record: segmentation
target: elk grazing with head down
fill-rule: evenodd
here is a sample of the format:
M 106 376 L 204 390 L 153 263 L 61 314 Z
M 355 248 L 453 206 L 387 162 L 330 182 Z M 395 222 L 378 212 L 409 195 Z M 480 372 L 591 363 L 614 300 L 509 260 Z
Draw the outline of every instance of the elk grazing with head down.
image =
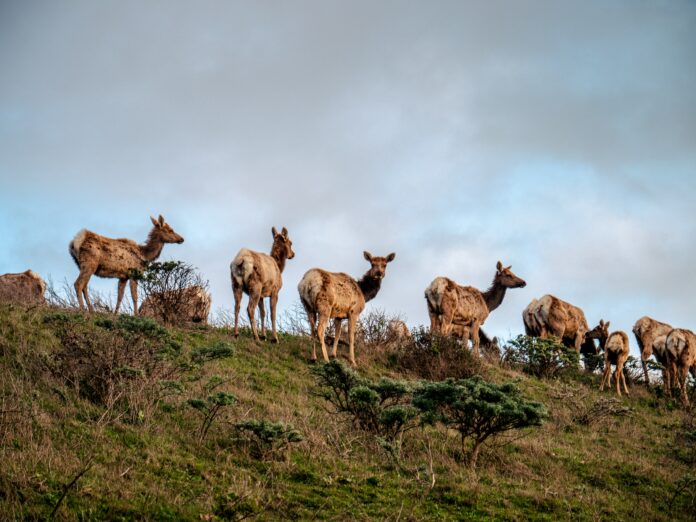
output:
M 288 236 L 288 231 L 284 226 L 280 234 L 272 227 L 273 244 L 270 255 L 242 248 L 230 264 L 230 268 L 235 305 L 235 313 L 234 336 L 238 336 L 238 320 L 242 296 L 245 292 L 249 297 L 247 309 L 250 324 L 254 338 L 258 341 L 259 337 L 254 312 L 258 305 L 260 316 L 262 338 L 266 339 L 265 326 L 265 313 L 264 298 L 269 297 L 273 338 L 272 342 L 278 343 L 276 328 L 276 310 L 279 292 L 282 286 L 282 274 L 287 259 L 292 259 L 295 255 L 292 249 L 292 242 Z
M 373 256 L 365 250 L 364 257 L 372 265 L 359 281 L 344 273 L 330 272 L 316 268 L 307 271 L 298 285 L 299 294 L 310 324 L 313 338 L 318 338 L 320 343 L 324 360 L 329 361 L 325 343 L 325 333 L 329 319 L 334 319 L 334 332 L 340 332 L 342 319 L 348 319 L 349 341 L 349 356 L 351 364 L 355 366 L 354 346 L 356 323 L 367 302 L 374 298 L 379 291 L 386 272 L 386 265 L 395 258 L 394 252 L 385 257 Z M 339 335 L 335 335 L 331 357 L 336 357 Z M 313 342 L 312 360 L 316 360 L 316 343 Z
M 590 331 L 583 311 L 579 308 L 556 297 L 548 294 L 537 300 L 535 298 L 525 309 L 522 314 L 526 335 L 543 338 L 556 337 L 566 346 L 574 348 L 578 354 L 586 354 L 597 355 L 597 349 L 592 339 L 596 335 L 587 335 Z
M 687 386 L 687 380 L 689 372 L 695 373 L 696 355 L 696 334 L 688 329 L 677 328 L 670 331 L 665 342 L 668 361 L 673 376 L 674 376 L 677 387 L 681 389 L 682 399 L 683 403 L 688 406 L 689 402 Z
M 666 338 L 673 328 L 671 325 L 658 321 L 647 316 L 643 316 L 637 321 L 633 327 L 633 332 L 640 350 L 645 381 L 649 387 L 649 376 L 647 368 L 647 362 L 651 355 L 654 355 L 656 360 L 663 366 L 663 382 L 669 392 L 671 377 L 668 365 L 667 354 L 665 351 L 665 346 Z
M 454 325 L 465 327 L 460 329 L 464 346 L 468 344 L 469 335 L 472 339 L 474 353 L 478 356 L 480 343 L 479 329 L 490 313 L 501 304 L 508 288 L 523 288 L 527 283 L 511 271 L 511 266 L 504 268 L 502 263 L 498 261 L 492 285 L 487 291 L 483 292 L 471 286 L 461 286 L 450 279 L 445 277 L 437 277 L 425 291 L 432 331 L 447 335 L 451 333 Z
M 620 385 L 623 381 L 624 392 L 628 395 L 629 393 L 624 372 L 624 366 L 630 354 L 629 339 L 627 334 L 622 331 L 609 332 L 610 321 L 605 322 L 600 320 L 599 325 L 592 331 L 598 333 L 597 337 L 599 340 L 600 348 L 604 350 L 604 371 L 599 391 L 603 391 L 605 385 L 610 385 L 611 371 L 612 364 L 616 367 L 614 374 L 617 394 L 621 395 Z
M 28 270 L 22 273 L 11 273 L 0 275 L 0 302 L 4 302 L 32 306 L 41 305 L 45 303 L 45 296 L 46 284 L 43 279 L 31 270 Z
M 115 313 L 119 310 L 125 289 L 126 283 L 130 281 L 131 294 L 133 301 L 133 313 L 137 315 L 138 311 L 137 298 L 137 280 L 133 277 L 149 262 L 157 259 L 166 243 L 183 243 L 184 239 L 171 228 L 160 214 L 158 219 L 151 217 L 153 226 L 144 245 L 140 245 L 129 239 L 114 239 L 99 235 L 83 228 L 69 244 L 69 252 L 81 272 L 74 284 L 80 308 L 84 309 L 83 296 L 91 313 L 93 308 L 88 295 L 88 283 L 92 275 L 105 278 L 118 278 L 118 292 Z

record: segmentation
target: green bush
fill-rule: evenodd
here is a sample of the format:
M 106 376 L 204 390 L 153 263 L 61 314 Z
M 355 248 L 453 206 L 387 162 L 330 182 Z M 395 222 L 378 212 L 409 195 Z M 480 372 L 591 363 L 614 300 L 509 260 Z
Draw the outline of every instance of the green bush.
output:
M 187 402 L 188 405 L 202 414 L 203 420 L 198 433 L 199 441 L 203 441 L 213 423 L 222 412 L 225 407 L 232 405 L 237 401 L 236 397 L 232 394 L 220 391 L 210 395 L 205 399 L 189 399 Z
M 330 402 L 337 412 L 347 414 L 357 428 L 374 434 L 391 443 L 400 441 L 403 433 L 416 426 L 417 410 L 410 405 L 411 388 L 406 382 L 383 378 L 376 382 L 364 378 L 337 359 L 313 369 L 319 385 L 318 395 Z
M 480 446 L 490 438 L 511 430 L 541 425 L 548 416 L 546 409 L 541 403 L 528 401 L 522 397 L 517 387 L 511 383 L 500 385 L 487 382 L 478 376 L 470 379 L 458 380 L 450 379 L 440 382 L 425 383 L 413 393 L 413 405 L 423 413 L 422 418 L 423 422 L 432 424 L 439 422 L 448 428 L 454 429 L 460 432 L 463 452 L 469 439 L 473 443 L 468 463 L 472 468 L 476 466 Z
M 261 458 L 265 458 L 273 454 L 277 454 L 288 448 L 291 443 L 297 443 L 303 440 L 302 435 L 290 425 L 266 420 L 250 419 L 233 425 L 239 434 L 244 436 L 248 442 L 252 445 L 254 456 Z
M 568 348 L 556 339 L 550 338 L 542 339 L 542 338 L 519 335 L 505 346 L 503 352 L 503 361 L 510 364 L 521 367 L 525 372 L 540 378 L 557 378 L 565 374 L 577 372 L 579 358 L 577 352 L 572 348 Z

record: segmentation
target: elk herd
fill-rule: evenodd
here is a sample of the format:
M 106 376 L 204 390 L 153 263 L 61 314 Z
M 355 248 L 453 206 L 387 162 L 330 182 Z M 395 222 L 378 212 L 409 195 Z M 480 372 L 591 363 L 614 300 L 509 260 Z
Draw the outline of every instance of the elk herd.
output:
M 313 268 L 305 273 L 298 285 L 299 297 L 310 324 L 313 341 L 312 360 L 317 360 L 316 343 L 320 344 L 324 361 L 329 361 L 325 340 L 328 334 L 329 321 L 333 319 L 332 357 L 336 357 L 342 321 L 346 319 L 350 363 L 356 365 L 354 347 L 358 320 L 367 302 L 375 298 L 380 290 L 389 263 L 395 259 L 394 252 L 382 258 L 366 251 L 362 254 L 371 267 L 359 280 L 345 273 Z M 149 262 L 156 260 L 167 243 L 183 243 L 184 239 L 161 216 L 151 219 L 153 227 L 143 245 L 129 239 L 111 239 L 83 228 L 69 244 L 69 252 L 80 271 L 74 286 L 80 310 L 94 311 L 88 292 L 88 283 L 92 275 L 118 279 L 115 313 L 119 310 L 127 282 L 130 287 L 134 314 L 138 314 L 138 282 L 133 276 Z M 602 320 L 591 330 L 581 309 L 552 295 L 545 295 L 531 301 L 522 314 L 526 336 L 556 339 L 579 354 L 594 355 L 604 353 L 604 368 L 600 390 L 610 383 L 612 365 L 617 394 L 629 393 L 623 368 L 629 356 L 629 337 L 624 331 L 609 331 L 610 322 Z M 471 339 L 473 353 L 478 356 L 483 333 L 481 328 L 491 312 L 501 305 L 507 290 L 526 286 L 526 282 L 499 261 L 490 288 L 483 292 L 471 286 L 463 286 L 446 277 L 436 277 L 424 291 L 432 332 L 458 337 L 466 347 Z M 247 314 L 255 340 L 266 339 L 264 298 L 270 298 L 271 341 L 277 343 L 276 319 L 278 296 L 282 286 L 282 274 L 287 260 L 295 256 L 286 227 L 279 232 L 272 227 L 273 244 L 269 255 L 242 247 L 229 266 L 234 300 L 234 337 L 239 333 L 238 320 L 243 293 L 248 296 Z M 645 382 L 649 384 L 647 361 L 653 355 L 662 368 L 664 390 L 678 389 L 684 402 L 688 405 L 687 380 L 689 373 L 696 379 L 696 335 L 690 330 L 674 327 L 646 316 L 636 321 L 633 330 L 641 355 Z M 22 272 L 0 275 L 0 301 L 35 306 L 45 304 L 46 284 L 35 272 Z M 187 302 L 178 318 L 183 322 L 206 322 L 212 301 L 206 290 L 198 286 L 187 288 L 183 295 Z M 143 304 L 139 314 L 156 317 L 157 300 L 166 297 L 151 293 Z M 408 327 L 402 321 L 392 321 L 387 327 L 401 339 L 411 336 Z M 256 307 L 259 311 L 260 336 L 255 315 Z

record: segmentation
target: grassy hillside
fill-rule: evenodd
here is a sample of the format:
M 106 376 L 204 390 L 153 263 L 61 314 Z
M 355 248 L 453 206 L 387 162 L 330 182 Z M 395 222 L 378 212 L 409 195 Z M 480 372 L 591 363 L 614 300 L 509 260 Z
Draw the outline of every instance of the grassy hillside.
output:
M 617 403 L 604 400 L 614 395 L 598 393 L 598 376 L 572 375 L 560 380 L 541 380 L 496 362 L 485 362 L 475 371 L 496 384 L 515 380 L 526 397 L 544 403 L 551 414 L 547 423 L 484 446 L 475 472 L 466 466 L 457 434 L 438 426 L 413 429 L 404 439 L 399 460 L 388 454 L 373 436 L 356 428 L 319 396 L 308 359 L 311 344 L 307 339 L 282 335 L 280 344 L 256 343 L 246 334 L 233 341 L 228 330 L 213 327 L 163 330 L 148 322 L 96 315 L 89 316 L 53 309 L 26 309 L 0 305 L 0 499 L 0 512 L 5 519 L 45 519 L 55 512 L 56 519 L 239 520 L 520 520 L 597 519 L 692 520 L 695 512 L 689 472 L 693 470 L 691 415 L 638 386 Z M 357 347 L 359 371 L 367 377 L 418 378 L 397 357 L 398 347 Z M 232 427 L 245 419 L 262 419 L 291 425 L 303 439 L 272 451 Z M 235 395 L 236 403 L 221 407 L 205 437 L 200 436 L 207 398 L 221 392 Z M 602 415 L 591 408 L 630 409 L 629 415 Z

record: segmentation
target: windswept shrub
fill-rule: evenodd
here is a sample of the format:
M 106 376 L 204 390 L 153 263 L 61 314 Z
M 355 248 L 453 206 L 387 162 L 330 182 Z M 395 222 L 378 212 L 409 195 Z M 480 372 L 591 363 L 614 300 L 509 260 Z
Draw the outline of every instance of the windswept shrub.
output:
M 396 368 L 425 379 L 438 381 L 448 378 L 466 378 L 484 374 L 484 366 L 482 360 L 478 357 L 474 356 L 472 351 L 455 338 L 450 336 L 440 336 L 421 326 L 412 332 L 412 337 L 399 345 L 390 355 L 391 362 Z
M 319 384 L 318 395 L 330 402 L 338 413 L 347 414 L 357 428 L 374 434 L 390 442 L 398 441 L 405 432 L 416 426 L 415 420 L 419 412 L 410 405 L 411 387 L 405 382 L 383 378 L 376 382 L 366 379 L 340 361 L 335 360 L 312 369 Z
M 257 458 L 264 459 L 283 452 L 288 448 L 290 444 L 300 442 L 304 439 L 298 430 L 294 429 L 292 425 L 269 421 L 264 419 L 260 420 L 252 419 L 234 424 L 234 427 L 241 437 L 245 439 L 252 449 L 252 454 Z
M 586 387 L 576 387 L 566 386 L 554 392 L 552 396 L 556 399 L 562 401 L 563 405 L 570 411 L 570 423 L 585 426 L 591 426 L 600 424 L 611 418 L 628 416 L 632 413 L 631 409 L 623 405 L 622 401 L 614 397 L 610 397 L 602 396 L 594 400 Z
M 198 323 L 207 323 L 211 302 L 207 292 L 208 282 L 203 279 L 192 265 L 179 261 L 148 262 L 144 269 L 133 273 L 133 277 L 138 280 L 144 296 L 140 313 L 166 324 L 175 324 L 191 322 Z
M 201 364 L 208 361 L 230 357 L 235 354 L 235 347 L 223 341 L 220 341 L 210 346 L 202 347 L 192 350 L 191 355 L 191 360 L 196 364 Z
M 474 468 L 477 462 L 480 446 L 489 439 L 511 430 L 540 425 L 549 417 L 543 404 L 525 400 L 516 386 L 511 383 L 499 385 L 488 382 L 479 377 L 469 379 L 458 380 L 450 379 L 440 382 L 425 383 L 413 393 L 413 405 L 423 413 L 422 418 L 423 422 L 432 424 L 439 422 L 448 428 L 457 430 L 461 437 L 462 451 L 466 452 L 466 443 L 470 440 L 472 445 L 468 462 L 469 466 Z
M 80 395 L 95 403 L 106 407 L 113 416 L 125 416 L 126 420 L 142 422 L 148 418 L 164 390 L 160 381 L 173 381 L 180 371 L 179 362 L 181 345 L 170 336 L 169 332 L 149 319 L 121 315 L 117 320 L 99 318 L 92 323 L 79 316 L 56 313 L 45 316 L 44 321 L 52 326 L 61 346 L 47 363 L 52 372 L 74 387 Z
M 574 349 L 566 347 L 555 339 L 549 338 L 545 339 L 520 335 L 504 346 L 503 362 L 519 367 L 527 373 L 542 378 L 554 379 L 566 374 L 573 373 L 577 370 L 579 362 L 578 354 Z
M 233 394 L 221 391 L 209 395 L 206 399 L 190 399 L 186 402 L 189 406 L 201 413 L 203 418 L 198 433 L 198 439 L 202 442 L 205 438 L 210 428 L 214 422 L 222 413 L 223 409 L 236 403 L 237 399 Z

